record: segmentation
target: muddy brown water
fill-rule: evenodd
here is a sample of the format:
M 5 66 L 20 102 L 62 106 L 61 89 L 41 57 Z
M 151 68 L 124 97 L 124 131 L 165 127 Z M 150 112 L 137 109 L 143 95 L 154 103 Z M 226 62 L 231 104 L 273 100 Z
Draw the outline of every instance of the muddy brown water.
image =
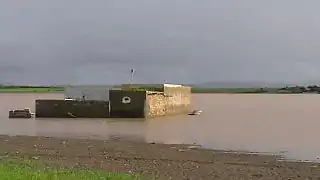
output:
M 186 143 L 187 144 L 199 144 L 206 148 L 247 151 L 282 154 L 291 159 L 317 161 L 320 156 L 320 145 L 318 141 L 320 133 L 320 95 L 312 94 L 287 95 L 255 94 L 194 94 L 192 98 L 194 108 L 203 110 L 202 114 L 198 116 L 189 116 L 185 115 L 152 119 L 147 121 L 136 120 L 132 119 L 121 120 L 113 119 L 63 119 L 8 119 L 8 110 L 18 108 L 31 108 L 34 112 L 35 99 L 59 99 L 63 98 L 63 93 L 0 93 L 0 134 L 15 135 L 29 135 L 104 139 L 113 138 L 161 143 L 174 144 Z

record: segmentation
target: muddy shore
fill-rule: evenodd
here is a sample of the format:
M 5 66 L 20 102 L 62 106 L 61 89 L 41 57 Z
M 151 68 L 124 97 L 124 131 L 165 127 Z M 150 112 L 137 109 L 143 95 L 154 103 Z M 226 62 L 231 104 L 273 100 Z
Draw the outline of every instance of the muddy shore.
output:
M 183 179 L 193 179 L 197 180 L 204 179 L 268 179 L 272 180 L 279 179 L 320 179 L 320 165 L 313 163 L 291 162 L 283 162 L 277 161 L 278 157 L 273 156 L 237 153 L 225 153 L 221 151 L 204 150 L 198 149 L 194 146 L 153 144 L 114 140 L 105 141 L 99 140 L 77 139 L 66 139 L 46 137 L 10 136 L 0 136 L 0 160 L 9 159 L 29 159 L 49 165 L 56 165 L 66 167 L 74 167 L 94 169 L 117 172 L 122 172 L 139 174 L 147 178 L 154 177 L 157 179 L 172 179 L 176 180 Z

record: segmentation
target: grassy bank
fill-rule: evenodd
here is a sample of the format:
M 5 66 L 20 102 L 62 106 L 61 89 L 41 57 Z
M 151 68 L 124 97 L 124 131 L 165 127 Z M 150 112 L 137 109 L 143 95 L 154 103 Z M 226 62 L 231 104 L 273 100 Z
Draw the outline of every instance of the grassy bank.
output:
M 63 92 L 65 88 L 61 87 L 26 87 L 16 86 L 12 86 L 10 87 L 0 87 L 0 93 L 15 93 L 13 92 L 22 93 L 28 93 L 26 92 L 34 93 L 34 92 L 38 93 L 59 92 Z M 259 91 L 258 89 L 250 88 L 192 88 L 192 93 L 263 93 L 261 92 L 257 92 Z M 155 90 L 153 89 L 145 88 L 144 90 Z M 271 92 L 270 90 L 267 92 Z
M 8 93 L 21 92 L 25 93 L 29 92 L 31 93 L 35 92 L 39 93 L 44 92 L 42 93 L 53 92 L 63 92 L 64 90 L 64 88 L 63 87 L 55 86 L 0 86 L 0 93 Z M 257 90 L 253 88 L 192 88 L 192 93 L 246 93 L 253 92 L 251 93 L 257 92 Z M 150 87 L 146 87 L 142 89 L 149 90 L 159 90 L 156 88 Z
M 52 92 L 61 92 L 65 89 L 63 87 L 55 86 L 0 86 L 0 93 L 3 92 L 3 93 L 7 92 L 11 93 L 18 92 L 45 92 L 43 93 Z
M 124 174 L 116 173 L 112 173 L 93 171 L 70 169 L 54 168 L 38 166 L 30 162 L 28 163 L 16 163 L 9 162 L 5 163 L 0 163 L 0 179 L 3 180 L 138 180 L 138 177 L 136 177 Z
M 257 88 L 192 88 L 192 93 L 275 93 L 277 92 L 276 89 L 272 88 L 263 88 L 265 89 Z

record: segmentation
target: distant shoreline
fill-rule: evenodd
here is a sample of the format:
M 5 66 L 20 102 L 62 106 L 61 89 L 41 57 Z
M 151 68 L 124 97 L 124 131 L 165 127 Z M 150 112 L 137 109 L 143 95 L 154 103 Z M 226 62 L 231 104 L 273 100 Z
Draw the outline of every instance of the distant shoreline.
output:
M 59 86 L 2 86 L 4 85 L 0 86 L 0 93 L 42 93 L 59 92 L 63 92 L 64 90 L 64 88 Z
M 237 94 L 241 93 L 260 94 L 291 94 L 312 93 L 320 93 L 320 87 L 314 85 L 306 87 L 302 86 L 289 87 L 277 88 L 197 88 L 199 87 L 192 88 L 192 93 L 224 93 Z M 62 92 L 64 91 L 64 87 L 60 86 L 17 86 L 19 85 L 12 86 L 0 85 L 0 93 L 57 93 Z M 148 88 L 151 90 L 154 89 L 150 87 L 143 87 L 143 89 L 148 89 Z

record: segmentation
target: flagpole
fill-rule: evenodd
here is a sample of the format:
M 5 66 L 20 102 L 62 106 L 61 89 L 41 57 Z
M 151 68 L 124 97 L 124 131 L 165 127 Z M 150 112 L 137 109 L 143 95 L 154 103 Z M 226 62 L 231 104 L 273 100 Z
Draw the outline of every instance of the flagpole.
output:
M 130 84 L 133 84 L 134 74 L 135 71 L 132 67 L 131 72 L 131 79 Z

